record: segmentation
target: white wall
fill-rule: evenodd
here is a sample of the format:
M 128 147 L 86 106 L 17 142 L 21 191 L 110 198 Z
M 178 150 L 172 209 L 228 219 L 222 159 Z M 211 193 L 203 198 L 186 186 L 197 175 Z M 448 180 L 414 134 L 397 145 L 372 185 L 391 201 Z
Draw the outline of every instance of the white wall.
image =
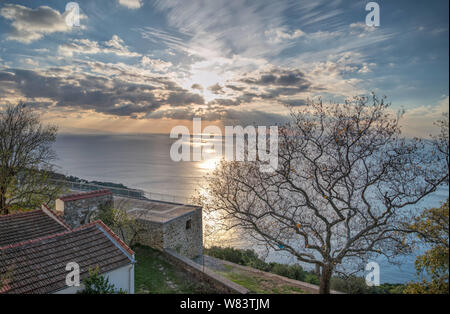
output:
M 127 265 L 109 272 L 102 274 L 104 277 L 108 278 L 110 284 L 114 285 L 116 290 L 121 289 L 125 291 L 129 294 L 134 294 L 134 265 L 132 264 Z M 81 283 L 80 287 L 68 287 L 62 290 L 55 292 L 55 294 L 73 294 L 79 291 L 83 290 L 83 286 Z

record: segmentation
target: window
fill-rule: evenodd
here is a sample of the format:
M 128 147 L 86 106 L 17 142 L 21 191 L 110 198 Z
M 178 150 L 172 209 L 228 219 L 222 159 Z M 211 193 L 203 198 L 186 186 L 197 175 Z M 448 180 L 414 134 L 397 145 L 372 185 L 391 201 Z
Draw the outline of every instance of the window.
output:
M 191 219 L 190 219 L 186 221 L 186 230 L 190 229 L 191 227 Z

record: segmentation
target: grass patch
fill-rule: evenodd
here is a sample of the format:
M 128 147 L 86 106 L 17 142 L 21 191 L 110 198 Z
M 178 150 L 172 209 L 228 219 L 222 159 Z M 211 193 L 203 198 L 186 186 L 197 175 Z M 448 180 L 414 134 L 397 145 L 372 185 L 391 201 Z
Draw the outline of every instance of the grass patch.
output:
M 182 270 L 176 267 L 167 261 L 162 253 L 149 247 L 143 246 L 137 246 L 132 249 L 134 249 L 137 262 L 135 268 L 135 289 L 136 293 L 166 294 L 181 293 L 193 294 L 196 293 L 214 293 L 215 291 L 207 284 L 197 281 Z
M 248 266 L 263 271 L 272 273 L 292 279 L 314 284 L 318 284 L 318 278 L 313 272 L 304 270 L 301 265 L 289 265 L 272 262 L 268 263 L 261 259 L 254 250 L 249 249 L 245 250 L 228 247 L 222 247 L 213 246 L 213 247 L 204 249 L 204 254 L 220 259 L 241 265 Z
M 297 287 L 279 283 L 269 279 L 253 274 L 248 274 L 243 272 L 237 271 L 232 272 L 230 271 L 226 271 L 218 273 L 230 280 L 238 284 L 247 288 L 251 293 L 266 294 L 286 294 L 305 293 L 303 290 Z

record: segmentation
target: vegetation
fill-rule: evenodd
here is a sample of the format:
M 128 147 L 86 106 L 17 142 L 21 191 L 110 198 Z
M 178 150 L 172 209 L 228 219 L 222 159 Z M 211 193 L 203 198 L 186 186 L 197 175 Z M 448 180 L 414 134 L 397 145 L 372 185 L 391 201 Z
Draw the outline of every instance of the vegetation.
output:
M 81 294 L 115 294 L 119 293 L 122 294 L 126 292 L 120 290 L 116 290 L 114 285 L 109 283 L 109 279 L 99 274 L 98 267 L 94 269 L 89 269 L 89 276 L 83 280 L 84 289 L 78 293 Z
M 305 271 L 300 265 L 289 265 L 271 262 L 272 263 L 267 263 L 258 257 L 255 251 L 250 249 L 244 250 L 227 247 L 223 248 L 215 246 L 213 247 L 204 249 L 204 254 L 241 265 L 248 266 L 263 271 L 272 273 L 289 278 L 310 283 L 317 284 L 318 280 L 317 276 L 310 272 Z
M 373 95 L 372 97 L 356 97 L 342 104 L 325 105 L 321 101 L 293 109 L 291 122 L 280 128 L 278 136 L 278 168 L 267 172 L 267 163 L 258 159 L 244 162 L 222 161 L 209 178 L 207 184 L 196 200 L 211 218 L 211 224 L 216 228 L 239 229 L 254 240 L 273 251 L 287 252 L 300 261 L 320 268 L 320 293 L 330 293 L 331 279 L 342 264 L 360 266 L 365 265 L 368 259 L 381 254 L 390 259 L 400 254 L 409 253 L 411 248 L 404 240 L 404 231 L 400 225 L 408 207 L 417 203 L 448 181 L 448 152 L 443 141 L 434 138 L 429 141 L 418 139 L 411 140 L 402 137 L 399 122 L 402 114 L 393 115 L 389 104 Z
M 189 294 L 204 293 L 213 293 L 216 291 L 206 284 L 207 283 L 200 282 L 191 277 L 184 271 L 176 267 L 169 263 L 162 253 L 149 247 L 139 245 L 132 248 L 135 250 L 137 262 L 135 268 L 135 289 L 136 293 L 149 293 L 153 294 L 168 293 L 185 293 Z
M 319 277 L 313 272 L 304 270 L 300 265 L 289 265 L 277 263 L 267 263 L 258 257 L 255 251 L 249 249 L 245 250 L 228 247 L 220 247 L 214 246 L 210 248 L 205 248 L 204 253 L 207 255 L 238 264 L 251 267 L 260 270 L 293 279 L 317 285 L 319 284 Z M 331 280 L 331 289 L 350 294 L 401 294 L 406 286 L 402 284 L 393 284 L 385 283 L 375 287 L 371 287 L 366 284 L 365 277 L 351 276 L 343 277 L 333 276 Z M 247 278 L 244 274 L 239 274 L 227 272 L 222 272 L 221 274 L 231 280 L 246 287 L 250 290 L 256 292 L 261 292 L 262 288 L 258 290 L 256 286 L 258 279 Z
M 425 294 L 445 294 L 449 293 L 449 200 L 447 200 L 441 207 L 429 209 L 423 212 L 420 216 L 416 217 L 414 222 L 409 227 L 418 237 L 419 241 L 432 247 L 423 254 L 417 257 L 415 263 L 417 274 L 420 280 L 419 282 L 410 283 L 406 288 L 404 292 L 410 294 Z M 431 276 L 431 280 L 424 279 L 426 273 Z
M 401 294 L 406 286 L 402 284 L 395 284 L 385 283 L 378 286 L 368 286 L 365 281 L 365 278 L 352 275 L 353 276 L 341 277 L 334 276 L 331 280 L 331 285 L 332 289 L 346 293 L 351 294 Z
M 0 112 L 0 214 L 6 214 L 17 209 L 34 209 L 40 207 L 42 203 L 48 204 L 54 201 L 61 191 L 61 187 L 51 184 L 52 163 L 56 156 L 51 146 L 56 139 L 57 130 L 56 126 L 44 126 L 37 115 L 23 104 L 15 106 L 10 105 Z
M 139 234 L 144 229 L 135 218 L 127 213 L 125 208 L 126 206 L 126 201 L 120 201 L 122 202 L 117 202 L 115 206 L 111 204 L 106 204 L 99 206 L 98 210 L 92 213 L 91 220 L 100 220 L 104 223 L 116 233 L 120 236 L 120 237 L 126 244 L 130 246 L 134 245 Z

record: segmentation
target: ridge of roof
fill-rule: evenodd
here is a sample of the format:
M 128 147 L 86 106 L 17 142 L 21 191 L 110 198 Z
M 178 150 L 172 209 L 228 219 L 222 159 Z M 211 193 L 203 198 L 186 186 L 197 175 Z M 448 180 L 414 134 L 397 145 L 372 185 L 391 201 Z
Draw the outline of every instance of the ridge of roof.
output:
M 59 199 L 63 201 L 71 201 L 84 199 L 99 196 L 112 194 L 112 192 L 108 189 L 102 189 L 104 190 L 99 190 L 88 192 L 73 194 L 60 197 Z
M 42 204 L 42 211 L 59 223 L 69 230 L 73 229 L 67 224 L 63 218 L 59 216 L 50 208 L 45 204 Z
M 123 249 L 133 257 L 135 254 L 135 252 L 118 236 L 105 224 L 100 220 L 96 220 L 95 222 L 106 232 L 120 245 Z

